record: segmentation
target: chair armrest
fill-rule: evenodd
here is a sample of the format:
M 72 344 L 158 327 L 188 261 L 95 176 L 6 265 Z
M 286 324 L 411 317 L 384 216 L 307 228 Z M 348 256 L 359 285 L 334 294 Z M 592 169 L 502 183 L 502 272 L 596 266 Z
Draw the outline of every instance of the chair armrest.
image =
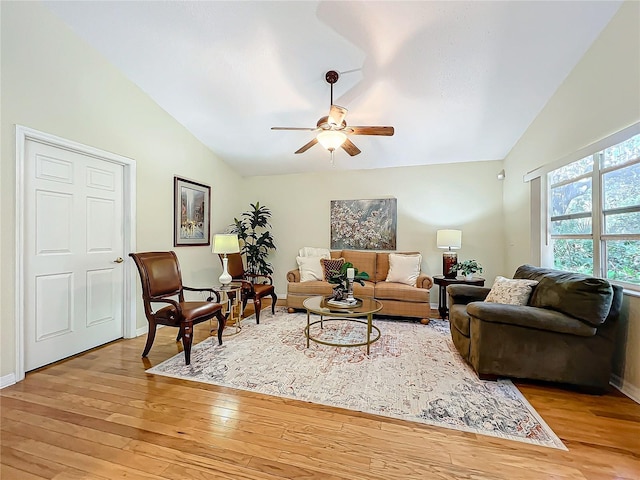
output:
M 263 274 L 259 274 L 245 273 L 244 276 L 245 278 L 250 279 L 264 278 L 267 280 L 261 283 L 266 284 L 272 285 L 273 284 L 273 280 L 271 276 L 269 275 Z
M 416 283 L 416 287 L 429 290 L 433 285 L 433 278 L 425 274 L 421 273 L 418 277 Z
M 214 294 L 216 298 L 216 303 L 220 303 L 220 296 L 219 292 L 209 288 L 195 288 L 186 286 L 182 286 L 183 290 L 197 292 L 207 292 L 211 295 L 205 300 L 211 302 L 213 299 Z
M 181 316 L 182 314 L 182 310 L 180 305 L 178 302 L 171 299 L 159 297 L 150 297 L 149 300 L 149 304 L 154 303 L 167 303 L 171 305 L 176 309 L 177 313 Z
M 488 302 L 476 302 L 468 303 L 467 312 L 470 316 L 489 323 L 518 326 L 533 329 L 588 337 L 596 334 L 596 328 L 589 325 L 579 320 L 554 310 L 536 307 L 516 305 L 511 305 Z
M 465 305 L 471 302 L 478 301 L 483 301 L 487 296 L 491 289 L 487 287 L 459 284 L 452 285 L 449 285 L 446 290 L 450 300 L 450 304 L 463 304 Z
M 290 282 L 299 283 L 300 281 L 300 274 L 299 269 L 295 269 L 290 271 L 287 273 L 287 281 Z

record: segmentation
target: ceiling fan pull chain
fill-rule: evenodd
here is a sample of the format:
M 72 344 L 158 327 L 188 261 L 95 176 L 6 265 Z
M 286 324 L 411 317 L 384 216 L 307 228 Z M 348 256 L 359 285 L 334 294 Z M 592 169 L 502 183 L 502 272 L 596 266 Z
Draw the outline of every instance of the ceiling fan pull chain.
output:
M 331 158 L 331 164 L 332 168 L 335 168 L 334 154 L 334 150 L 332 150 L 334 149 L 330 150 Z

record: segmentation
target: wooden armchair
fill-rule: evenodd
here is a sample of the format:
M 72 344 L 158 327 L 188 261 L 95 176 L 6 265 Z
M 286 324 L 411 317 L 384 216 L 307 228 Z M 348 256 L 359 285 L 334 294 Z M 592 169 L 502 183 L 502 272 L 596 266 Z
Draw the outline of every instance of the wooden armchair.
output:
M 246 307 L 247 302 L 250 298 L 254 303 L 256 321 L 259 325 L 259 321 L 261 306 L 261 299 L 266 296 L 272 297 L 272 314 L 275 314 L 275 307 L 277 300 L 277 296 L 270 276 L 266 275 L 258 275 L 245 272 L 243 261 L 240 253 L 227 254 L 228 262 L 228 272 L 234 280 L 243 282 L 242 295 L 243 308 Z M 262 277 L 264 283 L 254 283 Z M 223 256 L 219 255 L 221 263 Z
M 147 341 L 141 357 L 146 357 L 150 350 L 155 337 L 157 324 L 180 328 L 175 342 L 182 340 L 186 365 L 190 365 L 193 325 L 212 319 L 215 317 L 218 321 L 218 343 L 222 345 L 222 335 L 226 318 L 222 311 L 223 306 L 219 302 L 219 294 L 213 290 L 206 288 L 202 289 L 183 286 L 180 268 L 177 257 L 173 251 L 163 252 L 130 253 L 139 271 L 141 280 L 145 314 L 149 324 Z M 206 301 L 184 301 L 184 291 L 191 291 L 208 292 L 209 296 Z M 167 305 L 154 312 L 152 307 L 152 303 L 163 303 Z M 217 302 L 212 302 L 214 294 Z M 169 297 L 178 297 L 176 301 Z

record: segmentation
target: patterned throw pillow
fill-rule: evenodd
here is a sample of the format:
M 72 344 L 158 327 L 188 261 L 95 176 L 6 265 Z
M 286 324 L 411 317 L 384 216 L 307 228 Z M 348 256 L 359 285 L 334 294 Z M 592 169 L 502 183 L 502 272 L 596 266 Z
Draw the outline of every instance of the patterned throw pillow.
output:
M 324 258 L 319 261 L 321 262 L 324 274 L 324 280 L 327 281 L 332 277 L 340 273 L 341 268 L 344 263 L 344 258 L 330 259 L 324 259 Z
M 485 300 L 487 302 L 515 305 L 527 305 L 531 294 L 538 281 L 525 279 L 509 279 L 501 276 L 497 276 L 493 286 Z

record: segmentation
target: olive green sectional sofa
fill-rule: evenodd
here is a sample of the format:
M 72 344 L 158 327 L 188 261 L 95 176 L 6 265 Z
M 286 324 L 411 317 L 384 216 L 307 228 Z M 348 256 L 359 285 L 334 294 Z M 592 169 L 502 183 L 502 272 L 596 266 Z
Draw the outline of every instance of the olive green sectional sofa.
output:
M 344 258 L 345 262 L 351 262 L 359 271 L 369 273 L 370 280 L 365 282 L 364 286 L 354 283 L 354 296 L 370 296 L 382 301 L 383 307 L 378 315 L 409 317 L 428 320 L 430 313 L 430 289 L 434 283 L 431 277 L 422 273 L 417 277 L 416 286 L 411 286 L 406 284 L 386 281 L 389 270 L 389 252 L 362 251 L 352 250 L 338 250 L 330 252 L 331 258 Z M 303 301 L 310 296 L 323 295 L 331 295 L 333 286 L 324 280 L 314 280 L 301 282 L 299 268 L 287 272 L 287 306 L 291 312 L 296 309 L 304 309 Z M 415 255 L 419 252 L 391 252 L 403 255 Z
M 525 279 L 537 281 L 525 305 L 504 304 L 484 301 L 491 289 L 464 285 L 452 285 L 447 288 L 450 307 L 451 336 L 456 348 L 482 378 L 493 378 L 500 376 L 556 382 L 575 386 L 592 393 L 602 393 L 607 389 L 610 380 L 618 319 L 622 303 L 622 288 L 611 284 L 606 280 L 569 272 L 523 265 L 514 273 L 514 279 Z

